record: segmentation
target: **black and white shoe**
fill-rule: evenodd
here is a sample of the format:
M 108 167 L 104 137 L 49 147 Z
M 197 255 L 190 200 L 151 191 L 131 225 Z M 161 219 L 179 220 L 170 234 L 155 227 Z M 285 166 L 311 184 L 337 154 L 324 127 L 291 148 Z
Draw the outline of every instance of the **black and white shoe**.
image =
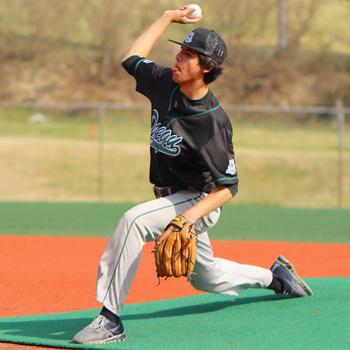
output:
M 297 273 L 295 268 L 292 263 L 288 261 L 285 257 L 279 256 L 275 263 L 274 263 L 270 269 L 275 277 L 281 281 L 283 288 L 281 294 L 288 297 L 302 297 L 314 295 L 311 289 L 301 277 Z
M 124 342 L 127 338 L 121 319 L 116 323 L 109 320 L 103 315 L 98 315 L 93 321 L 74 336 L 73 342 L 81 344 L 104 344 L 120 342 Z

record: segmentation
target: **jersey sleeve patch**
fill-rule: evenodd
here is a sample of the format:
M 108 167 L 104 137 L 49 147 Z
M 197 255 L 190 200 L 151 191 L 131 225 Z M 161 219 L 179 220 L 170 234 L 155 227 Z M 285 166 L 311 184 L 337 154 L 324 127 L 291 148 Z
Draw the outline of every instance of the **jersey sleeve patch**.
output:
M 229 162 L 228 166 L 226 170 L 226 174 L 231 175 L 235 175 L 237 170 L 236 169 L 236 165 L 234 159 L 230 159 Z
M 150 64 L 150 63 L 154 63 L 153 61 L 146 59 L 140 59 L 135 66 L 134 71 L 134 73 L 135 75 L 141 63 Z

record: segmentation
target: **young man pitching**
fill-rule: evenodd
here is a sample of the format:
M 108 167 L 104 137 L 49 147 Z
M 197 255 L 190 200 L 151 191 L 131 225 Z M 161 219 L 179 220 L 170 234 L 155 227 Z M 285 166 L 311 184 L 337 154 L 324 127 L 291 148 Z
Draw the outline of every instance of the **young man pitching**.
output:
M 221 207 L 238 192 L 238 178 L 232 142 L 232 125 L 220 103 L 208 87 L 222 72 L 222 67 L 227 55 L 226 43 L 215 31 L 203 28 L 196 28 L 181 42 L 172 68 L 167 68 L 145 59 L 166 28 L 173 23 L 198 23 L 202 17 L 192 17 L 193 8 L 184 5 L 181 9 L 165 11 L 135 42 L 123 60 L 123 68 L 136 79 L 136 90 L 148 98 L 152 106 L 150 140 L 150 178 L 157 199 L 140 204 L 125 213 L 118 225 L 100 261 L 97 282 L 97 299 L 103 306 L 100 315 L 74 337 L 75 342 L 85 344 L 102 344 L 127 340 L 120 316 L 126 298 L 137 271 L 145 242 L 162 240 L 173 231 L 179 220 L 196 230 L 197 248 L 194 270 L 188 279 L 195 289 L 236 296 L 247 288 L 268 288 L 278 293 L 293 297 L 311 295 L 312 291 L 296 273 L 293 265 L 280 256 L 270 269 L 241 264 L 214 256 L 207 232 L 215 225 L 220 216 Z

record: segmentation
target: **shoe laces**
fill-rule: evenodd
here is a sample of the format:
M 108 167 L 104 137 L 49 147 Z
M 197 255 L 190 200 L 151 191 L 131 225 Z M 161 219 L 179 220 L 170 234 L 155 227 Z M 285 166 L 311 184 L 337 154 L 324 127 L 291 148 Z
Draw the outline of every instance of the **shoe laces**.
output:
M 292 295 L 290 293 L 285 290 L 283 290 L 281 294 L 287 297 L 290 297 Z
M 102 328 L 104 324 L 105 318 L 103 315 L 99 315 L 92 323 L 91 326 L 94 330 L 98 330 Z

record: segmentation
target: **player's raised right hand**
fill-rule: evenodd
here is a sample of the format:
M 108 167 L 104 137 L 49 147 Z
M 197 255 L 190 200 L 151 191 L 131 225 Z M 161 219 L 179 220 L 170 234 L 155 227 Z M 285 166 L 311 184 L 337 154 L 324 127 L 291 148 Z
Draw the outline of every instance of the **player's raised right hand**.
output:
M 188 7 L 188 5 L 183 5 L 180 9 L 176 10 L 166 10 L 164 14 L 170 17 L 171 21 L 171 22 L 175 23 L 188 24 L 198 23 L 202 18 L 204 16 L 196 17 L 191 17 L 190 14 L 195 10 L 192 8 Z

